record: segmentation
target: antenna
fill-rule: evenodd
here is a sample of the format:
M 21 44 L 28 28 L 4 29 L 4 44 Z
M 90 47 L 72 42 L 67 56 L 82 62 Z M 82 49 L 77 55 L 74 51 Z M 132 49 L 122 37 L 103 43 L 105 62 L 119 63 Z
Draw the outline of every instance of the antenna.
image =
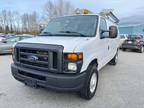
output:
M 103 9 L 99 14 L 99 15 L 111 20 L 112 22 L 113 20 L 113 22 L 118 24 L 119 23 L 119 19 L 113 14 L 114 9 Z

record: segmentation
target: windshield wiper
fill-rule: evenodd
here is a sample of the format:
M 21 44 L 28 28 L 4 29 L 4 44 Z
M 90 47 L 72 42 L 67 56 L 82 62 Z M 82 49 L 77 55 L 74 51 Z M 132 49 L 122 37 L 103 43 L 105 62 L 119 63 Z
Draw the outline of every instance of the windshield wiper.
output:
M 38 36 L 53 36 L 55 35 L 50 32 L 43 32 Z
M 60 31 L 60 33 L 72 33 L 77 34 L 83 37 L 87 37 L 87 36 L 81 33 L 73 31 Z

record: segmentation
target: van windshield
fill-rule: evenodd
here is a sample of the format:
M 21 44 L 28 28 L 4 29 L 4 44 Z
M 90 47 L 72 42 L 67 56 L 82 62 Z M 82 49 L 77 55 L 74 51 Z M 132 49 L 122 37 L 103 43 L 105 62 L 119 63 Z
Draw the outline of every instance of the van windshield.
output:
M 50 21 L 47 27 L 41 32 L 40 36 L 77 36 L 90 37 L 95 36 L 96 32 L 97 24 L 98 20 L 98 16 L 94 15 L 79 15 L 77 16 L 71 16 L 56 18 Z

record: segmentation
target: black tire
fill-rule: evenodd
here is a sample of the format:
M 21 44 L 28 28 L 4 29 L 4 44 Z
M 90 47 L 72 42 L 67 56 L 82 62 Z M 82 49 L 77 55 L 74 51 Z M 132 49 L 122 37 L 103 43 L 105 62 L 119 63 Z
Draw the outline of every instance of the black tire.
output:
M 111 65 L 116 65 L 118 61 L 118 52 L 117 52 L 113 59 L 108 63 Z
M 86 72 L 87 72 L 87 75 L 85 83 L 83 88 L 79 93 L 80 97 L 84 98 L 85 99 L 89 100 L 93 98 L 96 92 L 97 87 L 98 83 L 98 73 L 97 69 L 96 64 L 93 64 L 89 66 Z M 94 86 L 94 90 L 95 91 L 91 92 L 90 87 L 90 83 L 93 75 L 96 75 L 96 85 Z
M 143 53 L 144 52 L 144 48 L 143 45 L 139 51 L 141 53 Z
M 121 49 L 124 51 L 126 51 L 126 49 L 124 48 Z

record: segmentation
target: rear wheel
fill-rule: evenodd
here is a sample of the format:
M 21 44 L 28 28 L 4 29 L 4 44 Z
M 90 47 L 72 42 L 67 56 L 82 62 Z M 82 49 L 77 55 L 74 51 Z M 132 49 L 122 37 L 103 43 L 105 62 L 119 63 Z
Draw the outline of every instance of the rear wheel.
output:
M 111 65 L 116 65 L 118 61 L 118 52 L 117 52 L 113 59 L 108 63 Z
M 90 65 L 87 70 L 87 76 L 85 84 L 83 88 L 79 93 L 80 96 L 85 99 L 90 100 L 92 97 L 93 99 L 94 94 L 95 95 L 98 83 L 98 72 L 96 66 L 97 65 L 92 64 L 94 65 Z
M 126 49 L 124 48 L 121 49 L 124 51 L 126 51 Z
M 144 52 L 144 48 L 143 45 L 139 51 L 141 53 L 143 53 Z

